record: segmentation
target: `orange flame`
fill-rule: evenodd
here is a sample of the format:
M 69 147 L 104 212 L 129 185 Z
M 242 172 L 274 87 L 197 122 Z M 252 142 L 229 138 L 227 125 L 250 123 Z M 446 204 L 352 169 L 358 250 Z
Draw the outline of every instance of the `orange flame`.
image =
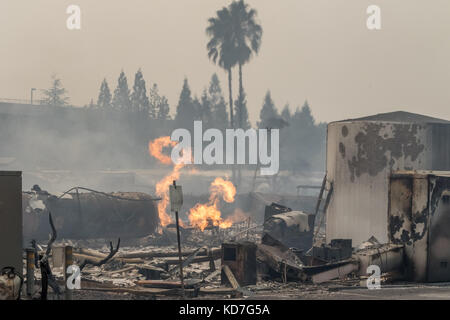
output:
M 218 208 L 220 197 L 225 201 L 229 203 L 234 201 L 236 190 L 234 186 L 231 182 L 219 177 L 210 184 L 210 197 L 208 203 L 204 204 L 197 204 L 189 211 L 189 219 L 191 226 L 198 227 L 203 231 L 209 224 L 223 228 L 230 228 L 233 222 L 229 219 L 223 220 L 219 208 Z
M 169 201 L 170 201 L 169 196 L 169 188 L 173 181 L 174 180 L 178 180 L 180 175 L 180 171 L 184 164 L 180 163 L 181 164 L 176 164 L 171 172 L 156 184 L 156 192 L 157 196 L 161 197 L 161 199 L 158 203 L 158 212 L 160 220 L 162 226 L 165 226 L 173 222 L 171 217 L 166 211 Z
M 162 198 L 157 204 L 159 218 L 162 226 L 165 226 L 173 222 L 172 218 L 167 212 L 167 207 L 170 200 L 169 197 L 169 188 L 173 181 L 179 179 L 181 169 L 184 165 L 184 163 L 178 163 L 180 164 L 175 164 L 172 171 L 156 184 L 156 195 Z M 178 143 L 175 141 L 171 141 L 169 136 L 164 136 L 149 142 L 149 151 L 150 155 L 154 157 L 162 163 L 168 165 L 173 164 L 172 159 L 168 156 L 163 153 L 163 149 L 166 147 L 173 147 Z
M 189 212 L 189 220 L 191 226 L 200 228 L 203 231 L 209 224 L 223 228 L 230 228 L 236 218 L 233 216 L 225 220 L 221 217 L 221 213 L 219 209 L 219 202 L 220 198 L 229 203 L 234 202 L 234 198 L 236 194 L 236 189 L 231 182 L 218 176 L 210 185 L 210 194 L 209 201 L 205 204 L 196 204 Z M 156 195 L 162 198 L 158 203 L 158 213 L 162 227 L 174 222 L 172 218 L 167 212 L 167 208 L 169 201 L 169 189 L 174 180 L 178 180 L 180 176 L 180 171 L 185 165 L 184 161 L 174 165 L 172 171 L 156 184 Z M 149 154 L 154 157 L 162 163 L 168 165 L 173 164 L 172 159 L 163 153 L 163 149 L 169 147 L 174 147 L 178 142 L 171 141 L 169 136 L 164 136 L 149 142 Z M 182 155 L 185 160 L 192 157 L 189 150 L 183 150 Z M 193 168 L 191 172 L 196 172 Z M 180 223 L 183 226 L 182 220 Z
M 177 142 L 171 140 L 169 136 L 163 136 L 165 137 L 161 137 L 149 142 L 149 151 L 150 155 L 154 157 L 160 161 L 161 163 L 169 165 L 173 163 L 170 157 L 164 154 L 163 153 L 163 148 L 167 147 L 171 147 L 176 146 Z

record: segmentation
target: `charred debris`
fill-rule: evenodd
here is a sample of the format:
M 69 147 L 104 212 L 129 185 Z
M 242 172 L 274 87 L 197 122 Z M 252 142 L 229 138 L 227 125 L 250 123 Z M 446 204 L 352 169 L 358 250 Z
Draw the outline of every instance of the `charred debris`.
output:
M 331 287 L 365 285 L 368 266 L 379 262 L 382 266 L 382 282 L 405 279 L 403 267 L 404 246 L 399 244 L 381 244 L 373 237 L 357 248 L 353 248 L 351 239 L 334 239 L 326 246 L 322 227 L 319 223 L 322 213 L 328 202 L 319 198 L 316 213 L 309 214 L 275 203 L 267 204 L 261 214 L 264 218 L 262 225 L 248 219 L 238 222 L 225 229 L 213 226 L 200 230 L 196 228 L 180 227 L 181 254 L 183 273 L 182 282 L 180 278 L 179 254 L 177 247 L 176 226 L 172 223 L 146 236 L 132 238 L 123 233 L 113 242 L 108 242 L 105 237 L 87 237 L 80 233 L 78 237 L 67 241 L 55 227 L 55 220 L 59 218 L 59 227 L 64 231 L 63 210 L 79 217 L 77 208 L 72 211 L 70 202 L 56 205 L 57 198 L 35 186 L 32 192 L 27 194 L 33 202 L 39 199 L 43 202 L 37 213 L 46 217 L 46 224 L 50 231 L 50 239 L 46 242 L 32 239 L 24 256 L 23 299 L 89 299 L 93 297 L 128 299 L 229 298 L 244 298 L 275 290 L 287 290 L 293 285 L 304 290 L 327 290 Z M 137 207 L 136 214 L 150 215 L 144 220 L 148 228 L 152 211 L 139 214 L 140 199 L 158 201 L 149 197 L 135 195 L 130 198 Z M 116 202 L 127 201 L 126 194 L 105 194 L 94 192 L 109 201 Z M 77 290 L 75 277 L 71 281 L 71 270 L 66 269 L 72 264 L 79 266 L 80 282 Z M 71 199 L 75 203 L 89 201 L 92 194 Z M 322 190 L 321 196 L 326 197 L 327 190 Z M 25 203 L 24 210 L 29 209 L 29 203 Z M 73 288 L 67 284 L 72 281 Z M 66 205 L 68 209 L 61 210 Z
M 284 296 L 288 292 L 308 295 L 314 292 L 331 292 L 340 288 L 375 288 L 390 282 L 450 282 L 450 138 L 450 122 L 405 112 L 395 112 L 362 118 L 329 123 L 327 135 L 327 169 L 321 185 L 301 185 L 297 187 L 298 194 L 307 188 L 319 190 L 318 196 L 308 203 L 303 201 L 286 204 L 273 194 L 254 192 L 236 195 L 234 186 L 223 180 L 214 182 L 207 202 L 184 198 L 185 202 L 198 213 L 205 211 L 213 218 L 222 196 L 226 203 L 223 209 L 241 209 L 250 214 L 244 219 L 204 221 L 191 225 L 167 219 L 168 195 L 163 192 L 156 197 L 136 192 L 109 193 L 78 187 L 72 188 L 60 195 L 53 195 L 36 186 L 29 192 L 22 193 L 21 172 L 0 172 L 0 199 L 7 224 L 0 223 L 0 262 L 9 261 L 0 274 L 0 297 L 5 298 L 42 299 L 112 299 L 247 298 L 267 293 Z M 173 179 L 169 176 L 159 182 L 168 188 Z M 237 195 L 235 202 L 225 201 Z

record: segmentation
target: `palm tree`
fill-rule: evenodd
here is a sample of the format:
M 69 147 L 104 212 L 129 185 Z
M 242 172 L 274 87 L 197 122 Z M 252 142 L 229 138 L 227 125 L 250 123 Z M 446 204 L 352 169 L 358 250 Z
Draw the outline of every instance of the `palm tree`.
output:
M 233 22 L 233 41 L 236 48 L 237 60 L 239 67 L 239 94 L 243 95 L 242 66 L 249 62 L 253 55 L 253 53 L 257 54 L 261 45 L 262 37 L 262 26 L 256 21 L 257 11 L 254 9 L 250 9 L 248 5 L 243 0 L 231 2 L 230 9 Z
M 234 123 L 232 89 L 232 69 L 235 65 L 239 65 L 239 94 L 243 95 L 242 66 L 251 60 L 253 53 L 257 54 L 261 45 L 262 33 L 262 27 L 257 23 L 256 18 L 257 13 L 255 9 L 250 9 L 246 3 L 242 0 L 238 1 L 233 1 L 229 6 L 217 11 L 217 16 L 209 19 L 209 23 L 206 32 L 210 39 L 207 45 L 208 55 L 213 62 L 218 64 L 228 72 L 229 99 L 230 113 L 230 121 L 232 128 Z
M 233 42 L 233 20 L 230 12 L 228 8 L 224 7 L 220 10 L 216 12 L 217 16 L 209 19 L 208 22 L 208 26 L 206 29 L 206 34 L 211 38 L 207 44 L 208 56 L 210 59 L 228 72 L 229 105 L 230 111 L 230 125 L 232 128 L 234 124 L 233 109 L 232 82 L 232 69 L 237 63 L 237 58 L 236 49 Z

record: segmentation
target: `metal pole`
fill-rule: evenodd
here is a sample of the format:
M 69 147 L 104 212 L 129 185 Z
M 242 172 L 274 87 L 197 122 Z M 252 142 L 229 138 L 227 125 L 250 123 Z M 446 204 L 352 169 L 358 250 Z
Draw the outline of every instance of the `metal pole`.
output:
M 69 275 L 68 275 L 67 271 L 68 267 L 72 265 L 73 263 L 73 250 L 72 246 L 65 246 L 65 254 L 64 265 L 64 269 L 65 279 L 64 277 L 65 283 L 65 299 L 68 300 L 72 300 L 72 290 L 70 290 L 67 286 L 67 279 Z
M 249 239 L 249 233 L 251 222 L 251 217 L 249 217 L 248 220 L 247 230 L 247 234 L 246 237 L 248 241 Z
M 28 296 L 32 296 L 34 293 L 35 277 L 34 273 L 35 265 L 35 256 L 34 249 L 28 248 L 26 250 L 26 258 L 27 270 L 26 277 L 27 281 L 26 292 Z
M 37 88 L 31 88 L 31 100 L 30 98 L 31 102 L 30 100 L 31 104 L 32 106 L 33 104 L 33 91 L 37 90 L 35 89 Z
M 181 247 L 180 233 L 179 224 L 179 218 L 178 211 L 175 211 L 176 221 L 177 236 L 178 248 L 179 258 L 180 274 L 180 278 L 181 282 L 182 290 L 183 297 L 185 297 L 185 291 L 183 275 L 183 265 Z M 173 184 L 173 185 L 176 189 L 176 182 L 174 179 Z

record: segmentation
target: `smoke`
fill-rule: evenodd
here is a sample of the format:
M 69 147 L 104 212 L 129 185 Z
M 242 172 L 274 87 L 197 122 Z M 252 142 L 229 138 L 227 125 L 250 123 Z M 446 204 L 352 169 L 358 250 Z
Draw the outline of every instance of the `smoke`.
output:
M 137 168 L 150 168 L 155 164 L 154 160 L 148 157 L 147 148 L 148 140 L 164 132 L 171 133 L 171 121 L 160 121 L 143 117 L 137 114 L 113 111 L 105 111 L 97 109 L 22 105 L 0 104 L 0 136 L 0 158 L 14 158 L 6 163 L 0 162 L 0 170 L 15 170 L 24 171 L 24 184 L 27 188 L 36 183 L 45 183 L 48 177 L 42 179 L 36 178 L 35 172 L 88 172 L 106 170 L 121 170 Z M 52 181 L 59 188 L 71 187 L 76 181 L 59 182 Z M 34 181 L 28 181 L 31 176 L 35 176 Z M 41 186 L 45 188 L 50 186 Z

